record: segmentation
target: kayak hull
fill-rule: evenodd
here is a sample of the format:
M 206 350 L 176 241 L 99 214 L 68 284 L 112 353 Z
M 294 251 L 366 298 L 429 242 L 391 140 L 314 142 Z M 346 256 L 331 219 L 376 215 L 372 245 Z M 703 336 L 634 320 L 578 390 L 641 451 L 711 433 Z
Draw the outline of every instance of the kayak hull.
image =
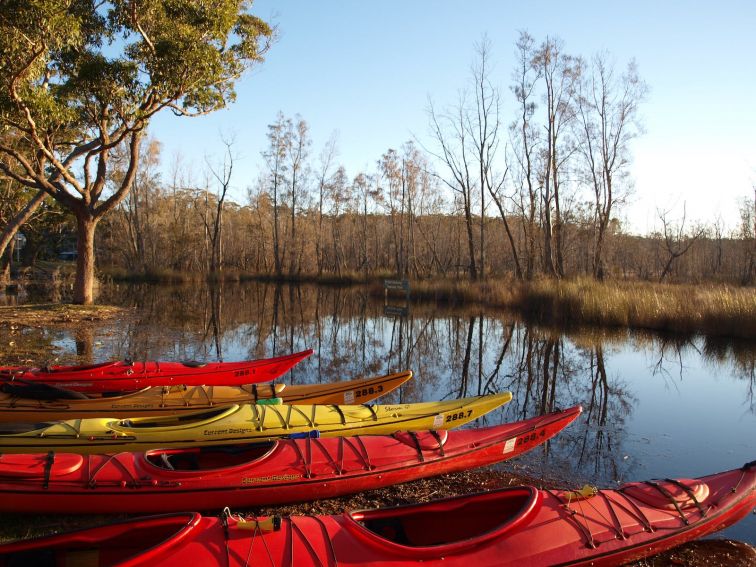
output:
M 117 361 L 88 366 L 56 366 L 44 368 L 0 367 L 0 380 L 25 384 L 42 383 L 53 387 L 86 393 L 117 392 L 133 391 L 152 386 L 193 385 L 240 385 L 271 381 L 286 373 L 297 364 L 312 354 L 312 349 L 297 353 L 273 358 L 236 362 L 183 363 L 179 362 L 143 362 Z
M 393 390 L 411 378 L 413 374 L 409 371 L 390 375 L 325 384 L 302 385 L 264 384 L 254 384 L 238 386 L 191 386 L 149 387 L 136 392 L 118 396 L 96 397 L 81 399 L 40 399 L 21 397 L 0 392 L 0 422 L 32 422 L 102 417 L 123 418 L 176 415 L 228 405 L 255 403 L 259 400 L 279 396 L 284 404 L 343 404 L 366 403 Z
M 143 451 L 148 449 L 219 445 L 266 440 L 314 432 L 323 437 L 358 435 L 381 435 L 410 430 L 450 429 L 474 420 L 511 400 L 511 392 L 446 401 L 410 404 L 342 406 L 336 405 L 237 405 L 175 416 L 124 419 L 96 418 L 71 420 L 40 424 L 0 424 L 0 453 L 68 452 L 84 454 L 125 451 Z
M 570 491 L 543 491 L 527 485 L 408 506 L 352 512 L 334 516 L 299 516 L 278 519 L 234 517 L 226 512 L 219 517 L 204 517 L 192 513 L 142 518 L 87 530 L 0 546 L 0 565 L 30 563 L 34 558 L 47 557 L 61 564 L 78 559 L 85 552 L 107 554 L 112 566 L 253 565 L 299 566 L 330 565 L 352 566 L 370 564 L 396 567 L 408 565 L 478 567 L 526 565 L 535 567 L 548 565 L 597 566 L 616 565 L 646 557 L 729 526 L 750 513 L 756 502 L 756 465 L 752 463 L 734 470 L 696 479 L 664 480 L 653 484 L 599 491 L 590 497 Z M 706 494 L 694 499 L 685 492 L 697 493 L 701 485 L 707 486 Z M 677 491 L 675 481 L 687 487 Z M 666 490 L 670 496 L 658 497 Z
M 339 496 L 440 474 L 480 467 L 516 457 L 550 439 L 579 416 L 582 409 L 577 407 L 514 423 L 490 427 L 430 434 L 311 439 L 286 439 L 250 447 L 238 446 L 225 450 L 161 450 L 144 453 L 122 453 L 115 455 L 0 455 L 0 512 L 69 513 L 137 513 L 183 511 L 188 505 L 197 510 L 221 509 L 231 501 L 236 508 L 287 503 Z

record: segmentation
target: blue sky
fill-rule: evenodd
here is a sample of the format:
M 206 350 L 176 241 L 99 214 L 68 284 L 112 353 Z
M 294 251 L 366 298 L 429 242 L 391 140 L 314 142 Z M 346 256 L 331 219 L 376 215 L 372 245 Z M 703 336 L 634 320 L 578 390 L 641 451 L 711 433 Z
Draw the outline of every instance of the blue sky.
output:
M 299 114 L 310 124 L 315 157 L 333 130 L 339 133 L 339 159 L 353 176 L 360 170 L 371 170 L 382 153 L 414 137 L 429 141 L 426 111 L 428 96 L 438 105 L 452 103 L 468 79 L 474 44 L 486 33 L 492 43 L 494 69 L 492 78 L 504 93 L 506 121 L 514 101 L 508 91 L 514 60 L 514 46 L 519 30 L 526 30 L 539 42 L 548 35 L 562 38 L 566 52 L 587 57 L 602 49 L 611 53 L 620 69 L 633 57 L 651 91 L 641 110 L 646 131 L 633 145 L 635 193 L 623 216 L 633 231 L 646 232 L 655 228 L 656 208 L 671 209 L 679 215 L 685 202 L 689 218 L 712 222 L 720 214 L 728 226 L 735 226 L 738 199 L 752 196 L 756 173 L 756 2 L 546 2 L 387 0 L 379 2 L 347 1 L 257 0 L 251 12 L 278 26 L 281 35 L 262 65 L 239 81 L 237 103 L 208 117 L 189 119 L 163 114 L 154 119 L 150 132 L 162 142 L 165 164 L 178 152 L 186 163 L 202 165 L 205 156 L 220 155 L 220 132 L 234 132 L 238 154 L 234 198 L 241 202 L 257 174 L 267 126 L 279 110 L 288 116 Z

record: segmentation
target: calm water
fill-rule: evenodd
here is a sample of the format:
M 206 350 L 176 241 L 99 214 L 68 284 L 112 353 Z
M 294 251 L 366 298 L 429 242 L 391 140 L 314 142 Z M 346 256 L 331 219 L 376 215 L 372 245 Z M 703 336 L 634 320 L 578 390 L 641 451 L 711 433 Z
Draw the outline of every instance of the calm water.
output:
M 756 458 L 756 343 L 738 343 L 621 332 L 555 330 L 530 326 L 504 313 L 413 305 L 404 316 L 360 289 L 304 287 L 245 284 L 210 288 L 196 287 L 117 286 L 106 288 L 102 300 L 133 307 L 133 315 L 121 322 L 82 328 L 74 332 L 29 330 L 15 340 L 21 347 L 25 340 L 49 342 L 53 360 L 87 362 L 117 358 L 179 360 L 241 360 L 312 348 L 316 353 L 285 378 L 289 383 L 323 382 L 411 369 L 416 378 L 383 402 L 437 400 L 509 390 L 515 395 L 511 403 L 480 421 L 483 425 L 515 420 L 582 403 L 584 415 L 548 445 L 520 459 L 501 465 L 504 469 L 561 480 L 572 485 L 587 482 L 608 487 L 627 480 L 695 476 L 737 467 Z M 756 515 L 752 514 L 723 534 L 756 545 Z

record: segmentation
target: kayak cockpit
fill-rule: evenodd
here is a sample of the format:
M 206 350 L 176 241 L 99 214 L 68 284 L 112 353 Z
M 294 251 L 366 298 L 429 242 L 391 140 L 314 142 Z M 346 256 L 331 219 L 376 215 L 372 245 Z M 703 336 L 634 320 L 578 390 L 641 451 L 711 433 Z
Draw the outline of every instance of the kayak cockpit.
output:
M 438 553 L 457 552 L 493 538 L 499 537 L 529 521 L 535 514 L 540 506 L 542 496 L 535 487 L 526 486 L 489 492 L 471 496 L 457 497 L 429 503 L 346 513 L 347 525 L 360 536 L 390 547 L 401 546 L 404 554 L 413 548 L 421 555 L 427 552 Z
M 106 362 L 91 365 L 71 366 L 50 366 L 33 369 L 32 372 L 47 374 L 73 374 L 87 372 L 109 368 L 122 365 L 127 366 L 131 366 L 134 364 L 128 361 L 124 362 L 120 361 L 108 361 Z
M 22 422 L 18 422 L 0 423 L 0 435 L 7 435 L 11 436 L 16 435 L 21 435 L 32 432 L 45 429 L 51 427 L 59 422 L 49 421 L 51 422 L 38 422 L 34 423 Z
M 200 424 L 210 423 L 224 418 L 240 410 L 238 405 L 230 405 L 211 409 L 170 416 L 158 417 L 136 418 L 119 420 L 111 425 L 112 429 L 123 430 L 173 428 L 190 428 L 198 426 Z
M 184 540 L 201 520 L 200 514 L 177 514 L 115 523 L 95 528 L 48 537 L 18 542 L 0 546 L 0 567 L 17 567 L 35 565 L 90 565 L 105 566 L 118 564 L 138 556 L 144 565 L 150 564 L 150 560 L 158 560 L 174 546 Z
M 269 457 L 278 444 L 275 440 L 266 442 L 202 447 L 183 449 L 166 449 L 147 451 L 144 455 L 145 461 L 150 465 L 166 471 L 189 472 L 202 472 L 250 466 Z

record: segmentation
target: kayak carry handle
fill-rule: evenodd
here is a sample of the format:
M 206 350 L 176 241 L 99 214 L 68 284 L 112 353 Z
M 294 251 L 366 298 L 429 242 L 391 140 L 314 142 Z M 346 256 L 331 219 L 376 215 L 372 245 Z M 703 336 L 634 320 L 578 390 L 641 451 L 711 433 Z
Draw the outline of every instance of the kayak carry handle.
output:
M 581 500 L 590 498 L 598 494 L 598 488 L 589 484 L 585 484 L 580 490 L 570 491 L 564 493 L 564 497 L 568 499 L 568 501 Z
M 265 519 L 257 520 L 240 520 L 236 523 L 236 527 L 242 530 L 259 531 L 264 533 L 267 532 L 279 531 L 281 527 L 281 516 L 272 516 Z

